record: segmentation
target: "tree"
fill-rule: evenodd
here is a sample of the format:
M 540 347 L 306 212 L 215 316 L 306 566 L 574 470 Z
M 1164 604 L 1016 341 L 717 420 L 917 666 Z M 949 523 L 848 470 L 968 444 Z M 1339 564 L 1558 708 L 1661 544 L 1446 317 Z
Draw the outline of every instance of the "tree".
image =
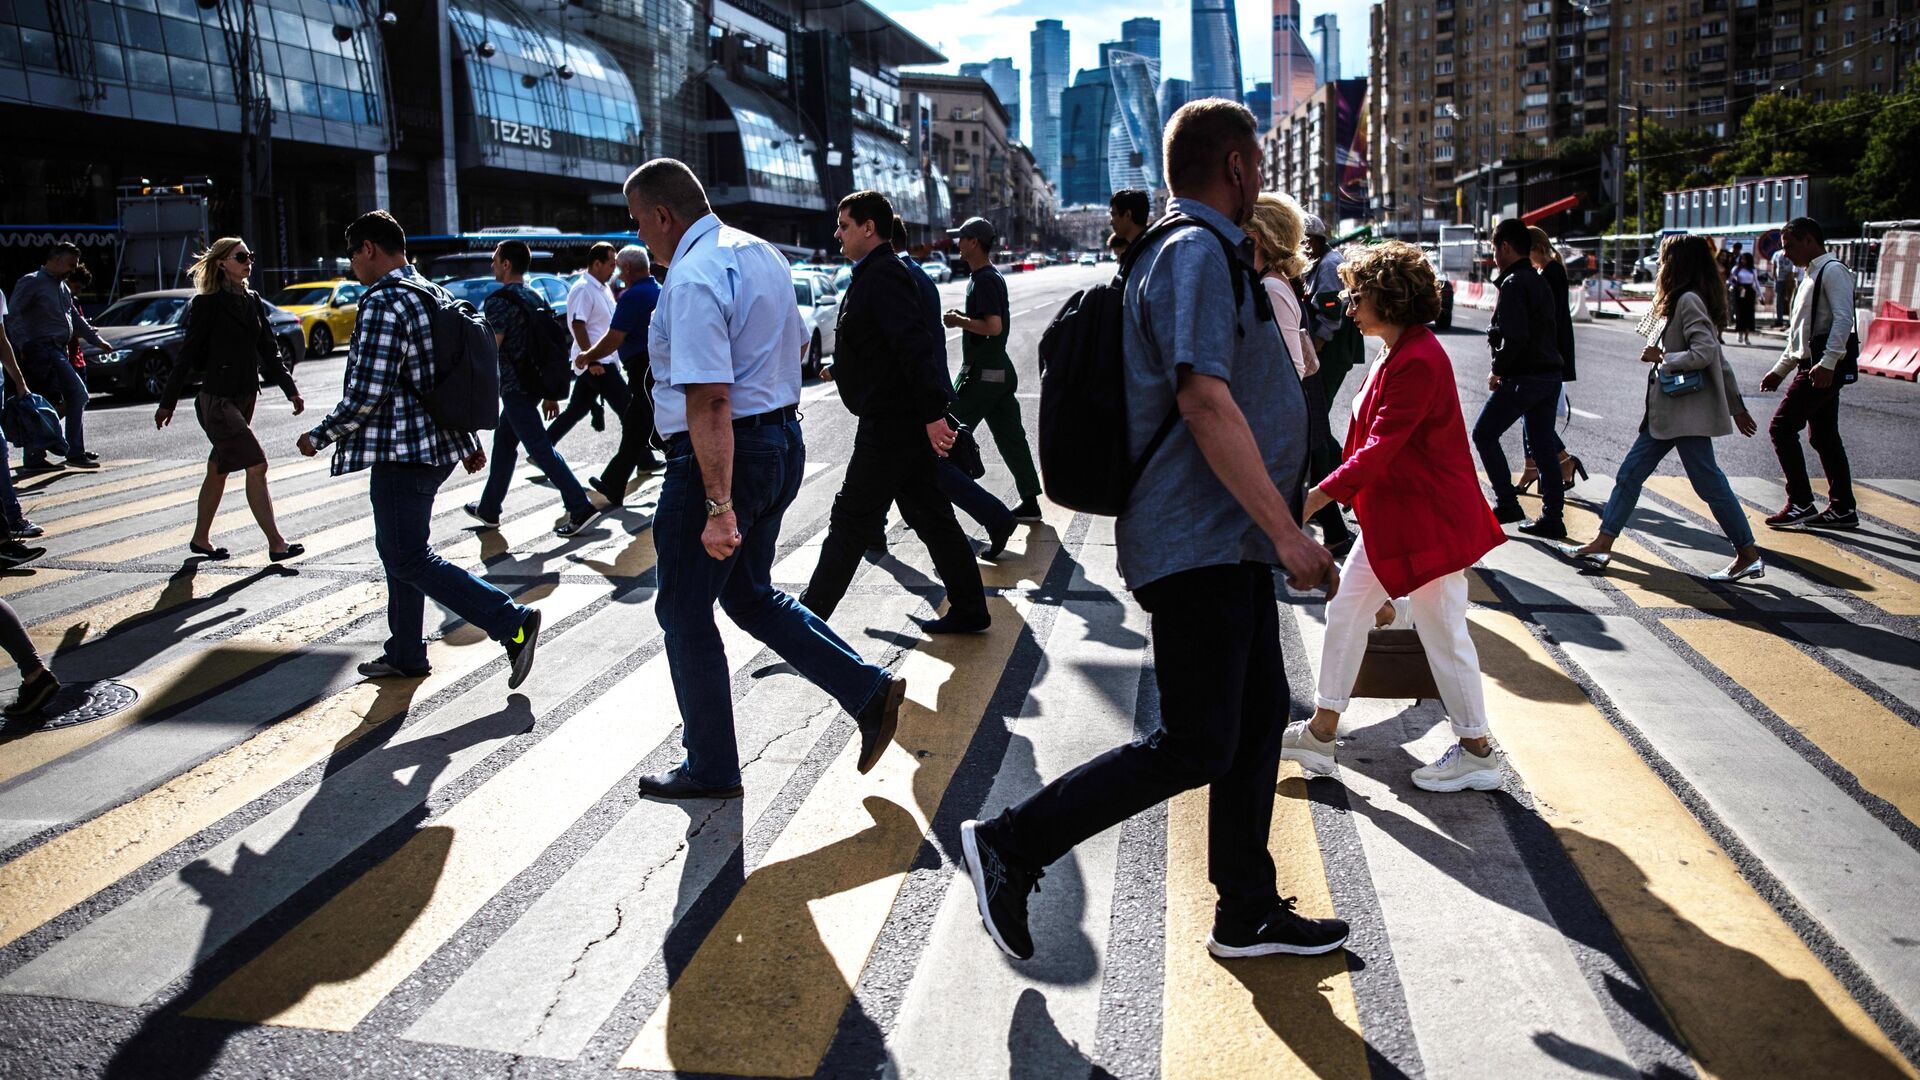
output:
M 1920 63 L 1911 68 L 1906 81 L 1909 88 L 1896 98 L 1890 99 L 1870 124 L 1871 131 L 1856 168 L 1842 172 L 1839 184 L 1845 197 L 1848 212 L 1859 221 L 1882 220 L 1910 217 L 1920 210 L 1920 171 L 1914 167 L 1914 148 L 1920 145 L 1920 92 L 1912 88 L 1920 77 Z
M 1745 176 L 1816 175 L 1845 176 L 1862 156 L 1871 130 L 1870 118 L 1886 104 L 1883 95 L 1864 94 L 1823 102 L 1778 93 L 1759 97 L 1744 114 L 1733 143 L 1713 157 L 1713 173 L 1724 179 Z
M 1616 231 L 1625 233 L 1652 232 L 1663 226 L 1663 192 L 1712 183 L 1713 176 L 1706 163 L 1717 141 L 1706 132 L 1690 128 L 1666 127 L 1650 119 L 1644 125 L 1637 123 L 1627 128 L 1626 146 L 1627 167 L 1625 207 L 1635 207 L 1643 179 L 1646 204 L 1641 213 L 1622 212 Z

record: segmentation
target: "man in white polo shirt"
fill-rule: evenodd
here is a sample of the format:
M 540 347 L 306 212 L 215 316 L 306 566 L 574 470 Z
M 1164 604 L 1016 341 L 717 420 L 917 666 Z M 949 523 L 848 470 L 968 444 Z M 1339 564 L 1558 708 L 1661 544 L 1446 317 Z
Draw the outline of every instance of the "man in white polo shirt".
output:
M 812 612 L 770 583 L 780 524 L 804 477 L 805 453 L 798 416 L 801 359 L 809 338 L 798 314 L 788 261 L 767 242 L 718 221 L 695 174 L 683 162 L 663 158 L 647 162 L 630 175 L 623 187 L 640 240 L 670 268 L 647 333 L 657 429 L 667 444 L 667 464 L 653 528 L 659 579 L 656 607 L 683 725 L 684 763 L 639 781 L 640 793 L 669 799 L 730 798 L 741 794 L 729 668 L 714 618 L 713 604 L 854 715 L 860 730 L 859 772 L 869 772 L 893 736 L 906 682 L 865 660 Z
M 590 247 L 588 265 L 568 291 L 567 318 L 572 344 L 570 354 L 576 376 L 567 406 L 555 416 L 549 413 L 548 440 L 555 445 L 603 400 L 622 418 L 631 401 L 631 392 L 617 358 L 609 357 L 585 364 L 582 359 L 608 332 L 615 309 L 615 298 L 608 284 L 616 269 L 616 248 L 603 240 Z

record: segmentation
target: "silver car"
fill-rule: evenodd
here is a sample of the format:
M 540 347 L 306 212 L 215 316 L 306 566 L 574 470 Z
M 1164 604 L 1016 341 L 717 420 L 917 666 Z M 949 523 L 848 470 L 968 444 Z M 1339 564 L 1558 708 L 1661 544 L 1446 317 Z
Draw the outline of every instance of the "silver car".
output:
M 803 321 L 809 329 L 810 339 L 802 364 L 803 376 L 817 376 L 821 370 L 823 358 L 834 353 L 839 296 L 831 290 L 830 280 L 823 274 L 808 272 L 797 272 L 792 275 L 796 301 Z

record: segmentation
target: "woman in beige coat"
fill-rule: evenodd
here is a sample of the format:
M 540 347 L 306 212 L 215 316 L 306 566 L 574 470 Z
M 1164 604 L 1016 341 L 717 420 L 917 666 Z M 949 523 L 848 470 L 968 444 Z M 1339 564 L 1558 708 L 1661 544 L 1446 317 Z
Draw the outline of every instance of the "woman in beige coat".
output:
M 1638 438 L 1623 459 L 1596 538 L 1583 546 L 1562 546 L 1562 554 L 1594 569 L 1606 569 L 1614 540 L 1624 530 L 1645 482 L 1668 452 L 1677 450 L 1695 493 L 1706 503 L 1736 552 L 1732 563 L 1709 577 L 1723 583 L 1764 576 L 1764 565 L 1749 522 L 1714 454 L 1711 439 L 1735 432 L 1751 438 L 1758 426 L 1748 413 L 1718 337 L 1727 320 L 1727 295 L 1708 242 L 1698 235 L 1674 235 L 1663 244 L 1653 313 L 1664 325 L 1640 357 L 1654 368 L 1648 374 L 1645 414 Z

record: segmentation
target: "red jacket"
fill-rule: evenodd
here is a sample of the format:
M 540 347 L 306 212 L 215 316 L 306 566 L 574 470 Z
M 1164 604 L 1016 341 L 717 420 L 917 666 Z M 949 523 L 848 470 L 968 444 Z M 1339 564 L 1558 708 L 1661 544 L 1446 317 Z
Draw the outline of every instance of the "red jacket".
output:
M 1450 359 L 1433 334 L 1425 326 L 1408 327 L 1363 391 L 1346 439 L 1342 464 L 1317 486 L 1332 498 L 1355 508 L 1370 566 L 1392 596 L 1405 596 L 1425 583 L 1468 567 L 1506 539 L 1481 490 L 1472 459 Z

